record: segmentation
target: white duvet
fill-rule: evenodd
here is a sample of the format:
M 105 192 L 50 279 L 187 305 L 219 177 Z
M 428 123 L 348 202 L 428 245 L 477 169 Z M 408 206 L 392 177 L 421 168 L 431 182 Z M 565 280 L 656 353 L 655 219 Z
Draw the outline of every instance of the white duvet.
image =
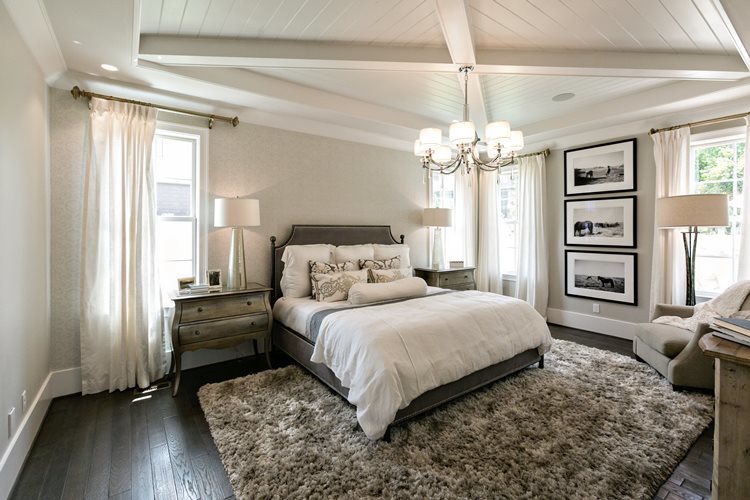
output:
M 517 299 L 494 294 L 474 291 L 463 291 L 393 303 L 339 311 L 328 315 L 322 322 L 311 360 L 328 366 L 349 390 L 348 401 L 357 406 L 357 418 L 366 435 L 372 439 L 381 438 L 399 410 L 426 391 L 461 378 L 480 369 L 508 359 L 526 350 L 536 348 L 540 354 L 547 353 L 551 344 L 551 337 L 545 321 L 530 305 Z

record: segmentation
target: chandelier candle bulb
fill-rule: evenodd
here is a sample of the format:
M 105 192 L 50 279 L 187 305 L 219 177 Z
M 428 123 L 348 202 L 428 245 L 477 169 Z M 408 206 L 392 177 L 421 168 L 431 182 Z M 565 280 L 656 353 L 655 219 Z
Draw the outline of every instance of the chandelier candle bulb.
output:
M 425 150 L 430 149 L 435 149 L 442 144 L 442 131 L 438 128 L 426 128 L 420 130 L 419 139 L 422 146 Z

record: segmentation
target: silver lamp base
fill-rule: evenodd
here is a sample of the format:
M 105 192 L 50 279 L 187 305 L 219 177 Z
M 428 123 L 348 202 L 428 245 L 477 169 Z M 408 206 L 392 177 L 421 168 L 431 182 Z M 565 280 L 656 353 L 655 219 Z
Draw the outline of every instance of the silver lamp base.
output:
M 227 281 L 226 283 L 227 289 L 234 290 L 246 288 L 246 274 L 244 248 L 243 227 L 233 227 L 232 232 L 229 256 Z
M 443 268 L 444 254 L 442 232 L 442 227 L 433 227 L 433 240 L 432 265 L 431 267 L 436 270 Z

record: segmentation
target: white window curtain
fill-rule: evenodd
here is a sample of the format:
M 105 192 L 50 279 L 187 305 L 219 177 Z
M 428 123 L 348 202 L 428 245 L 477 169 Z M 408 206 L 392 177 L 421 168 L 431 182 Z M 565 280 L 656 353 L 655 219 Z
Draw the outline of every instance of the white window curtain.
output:
M 534 155 L 518 159 L 518 208 L 516 297 L 529 302 L 546 320 L 549 289 L 548 264 L 548 251 L 546 237 L 545 204 L 546 196 L 546 163 L 544 155 Z
M 501 267 L 500 236 L 502 223 L 499 210 L 498 171 L 487 172 L 483 171 L 478 174 L 478 225 L 477 234 L 478 238 L 477 249 L 476 278 L 476 285 L 478 290 L 502 294 L 503 290 L 503 280 Z
M 156 123 L 156 109 L 106 100 L 91 99 L 89 145 L 84 183 L 83 228 L 81 266 L 81 322 L 80 333 L 83 394 L 127 389 L 136 385 L 143 388 L 166 373 L 165 338 L 163 326 L 163 314 L 155 256 L 155 230 L 156 226 L 155 193 L 151 160 L 151 151 Z
M 750 280 L 750 153 L 748 149 L 750 146 L 750 119 L 746 117 L 745 157 L 744 168 L 744 176 L 741 215 L 741 234 L 738 273 L 738 280 Z
M 465 266 L 475 266 L 477 235 L 476 231 L 477 223 L 476 193 L 477 187 L 477 169 L 473 169 L 469 174 L 463 172 L 455 174 L 455 185 L 454 189 L 455 201 L 453 219 L 453 226 L 447 229 L 448 255 L 449 259 L 464 260 Z
M 686 283 L 684 250 L 680 229 L 661 229 L 655 226 L 652 265 L 650 311 L 653 312 L 655 305 L 660 303 L 673 304 L 685 304 Z M 686 127 L 679 129 L 661 132 L 651 135 L 654 142 L 654 155 L 656 168 L 655 183 L 655 198 L 689 194 L 690 129 Z M 658 216 L 655 209 L 655 221 Z

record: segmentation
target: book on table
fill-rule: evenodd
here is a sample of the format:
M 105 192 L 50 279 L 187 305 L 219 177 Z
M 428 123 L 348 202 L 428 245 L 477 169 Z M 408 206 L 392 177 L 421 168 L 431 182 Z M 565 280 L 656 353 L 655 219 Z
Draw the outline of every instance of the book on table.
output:
M 725 339 L 745 346 L 750 347 L 750 337 L 745 336 L 729 330 L 721 328 L 713 327 L 713 331 L 712 334 L 723 339 Z
M 750 320 L 738 318 L 717 318 L 712 322 L 712 327 L 716 328 L 716 327 L 731 331 L 742 335 L 750 339 Z

